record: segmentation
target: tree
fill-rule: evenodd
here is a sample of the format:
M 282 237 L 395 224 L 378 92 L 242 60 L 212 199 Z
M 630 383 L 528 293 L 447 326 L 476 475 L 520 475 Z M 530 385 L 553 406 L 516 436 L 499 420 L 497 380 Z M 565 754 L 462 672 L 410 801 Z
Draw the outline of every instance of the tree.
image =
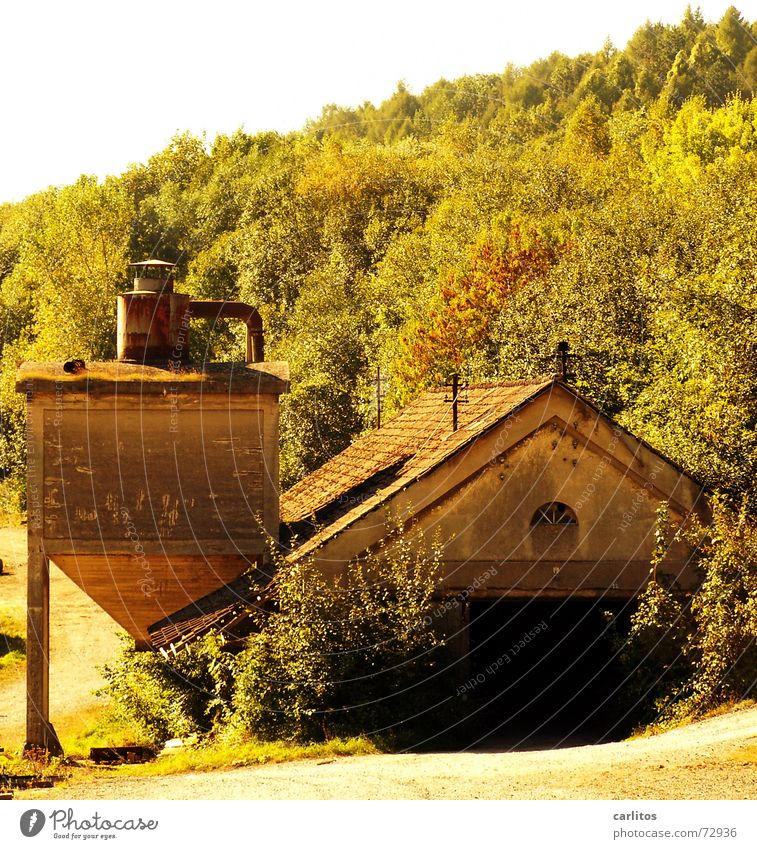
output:
M 441 304 L 405 338 L 402 362 L 398 369 L 400 380 L 406 385 L 415 387 L 442 382 L 451 371 L 459 372 L 465 367 L 467 373 L 474 373 L 480 378 L 490 377 L 492 368 L 497 362 L 497 342 L 493 334 L 494 322 L 520 287 L 542 280 L 547 271 L 556 260 L 556 253 L 540 242 L 525 246 L 517 230 L 510 235 L 508 246 L 503 248 L 488 241 L 475 247 L 466 271 L 460 275 L 450 274 L 440 289 Z
M 630 635 L 622 650 L 633 692 L 645 707 L 645 720 L 661 725 L 700 715 L 726 701 L 739 701 L 754 692 L 757 671 L 757 528 L 744 507 L 733 509 L 722 497 L 713 500 L 713 520 L 707 528 L 693 519 L 676 528 L 658 527 L 656 560 L 660 560 L 674 538 L 683 539 L 698 552 L 701 583 L 692 594 L 682 594 L 663 576 L 656 573 L 640 596 L 638 610 L 633 614 Z
M 566 132 L 565 145 L 569 155 L 581 157 L 598 157 L 606 155 L 610 149 L 610 140 L 607 115 L 603 110 L 600 102 L 594 93 L 589 93 L 582 100 L 566 124 Z
M 12 275 L 34 291 L 34 311 L 36 323 L 27 356 L 44 359 L 69 359 L 75 356 L 90 359 L 112 358 L 115 351 L 115 295 L 126 284 L 129 225 L 133 209 L 128 195 L 119 181 L 111 178 L 100 184 L 95 178 L 83 177 L 76 184 L 59 190 L 42 218 L 39 230 L 27 237 Z
M 753 95 L 757 92 L 757 44 L 750 49 L 745 58 L 742 71 L 745 89 Z
M 734 6 L 730 6 L 726 11 L 715 29 L 715 39 L 717 46 L 734 67 L 742 63 L 753 43 L 748 24 Z

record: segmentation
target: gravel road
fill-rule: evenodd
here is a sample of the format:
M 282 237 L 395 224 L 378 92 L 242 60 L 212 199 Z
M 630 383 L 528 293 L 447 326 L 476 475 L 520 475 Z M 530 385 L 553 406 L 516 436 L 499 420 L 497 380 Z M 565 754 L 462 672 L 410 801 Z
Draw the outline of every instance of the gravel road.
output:
M 110 799 L 429 799 L 757 799 L 757 706 L 717 717 L 654 737 L 608 744 L 529 752 L 477 752 L 383 755 L 339 759 L 323 763 L 309 761 L 153 778 L 109 778 L 87 783 L 75 783 L 49 791 L 28 791 L 22 798 Z

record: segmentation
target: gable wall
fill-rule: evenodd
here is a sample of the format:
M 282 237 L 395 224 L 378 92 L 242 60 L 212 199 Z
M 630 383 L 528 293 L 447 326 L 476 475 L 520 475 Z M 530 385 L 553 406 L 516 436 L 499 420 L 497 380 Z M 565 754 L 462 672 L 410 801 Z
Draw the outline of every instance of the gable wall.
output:
M 325 572 L 338 573 L 347 561 L 384 537 L 387 514 L 404 521 L 415 516 L 428 544 L 436 533 L 444 545 L 445 585 L 450 591 L 474 587 L 479 594 L 602 594 L 632 596 L 647 581 L 658 502 L 670 499 L 675 519 L 703 506 L 700 487 L 658 456 L 560 387 L 542 395 L 431 473 L 411 485 L 327 543 L 316 556 Z M 577 514 L 578 526 L 531 528 L 531 519 L 538 506 L 554 500 L 566 502 Z M 694 580 L 686 548 L 671 549 L 665 569 L 687 586 Z

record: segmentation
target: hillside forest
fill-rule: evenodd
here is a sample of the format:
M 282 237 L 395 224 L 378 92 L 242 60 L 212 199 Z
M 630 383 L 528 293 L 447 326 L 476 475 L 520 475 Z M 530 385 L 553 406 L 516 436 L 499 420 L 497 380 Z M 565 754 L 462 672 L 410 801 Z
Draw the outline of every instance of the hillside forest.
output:
M 757 25 L 732 7 L 715 23 L 689 7 L 677 25 L 646 22 L 623 48 L 606 42 L 597 52 L 571 57 L 556 52 L 526 67 L 438 82 L 415 94 L 402 83 L 381 105 L 327 106 L 299 132 L 220 135 L 212 142 L 183 133 L 146 161 L 102 181 L 90 176 L 0 207 L 0 315 L 2 352 L 0 454 L 5 512 L 24 508 L 24 400 L 14 392 L 14 369 L 23 360 L 109 359 L 115 356 L 115 295 L 130 287 L 128 263 L 154 257 L 178 263 L 179 289 L 201 298 L 241 300 L 259 307 L 266 325 L 268 358 L 289 361 L 293 388 L 282 408 L 282 488 L 287 488 L 376 424 L 376 375 L 381 373 L 386 416 L 399 409 L 425 387 L 444 383 L 453 371 L 469 382 L 526 378 L 553 372 L 555 344 L 565 339 L 572 349 L 572 383 L 610 415 L 713 489 L 733 508 L 735 534 L 757 506 Z M 243 340 L 233 327 L 200 327 L 193 337 L 194 359 L 243 359 Z M 741 543 L 739 555 L 752 572 L 737 601 L 745 610 L 738 637 L 753 654 L 757 605 L 753 561 Z

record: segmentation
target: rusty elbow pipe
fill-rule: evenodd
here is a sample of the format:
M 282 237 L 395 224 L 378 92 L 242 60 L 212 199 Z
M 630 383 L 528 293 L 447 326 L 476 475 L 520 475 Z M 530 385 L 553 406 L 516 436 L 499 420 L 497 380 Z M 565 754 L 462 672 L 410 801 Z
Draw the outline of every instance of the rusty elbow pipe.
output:
M 189 317 L 215 320 L 222 319 L 239 319 L 245 323 L 247 330 L 247 351 L 246 356 L 247 362 L 262 362 L 264 358 L 264 340 L 262 319 L 257 309 L 244 303 L 227 301 L 189 301 Z

